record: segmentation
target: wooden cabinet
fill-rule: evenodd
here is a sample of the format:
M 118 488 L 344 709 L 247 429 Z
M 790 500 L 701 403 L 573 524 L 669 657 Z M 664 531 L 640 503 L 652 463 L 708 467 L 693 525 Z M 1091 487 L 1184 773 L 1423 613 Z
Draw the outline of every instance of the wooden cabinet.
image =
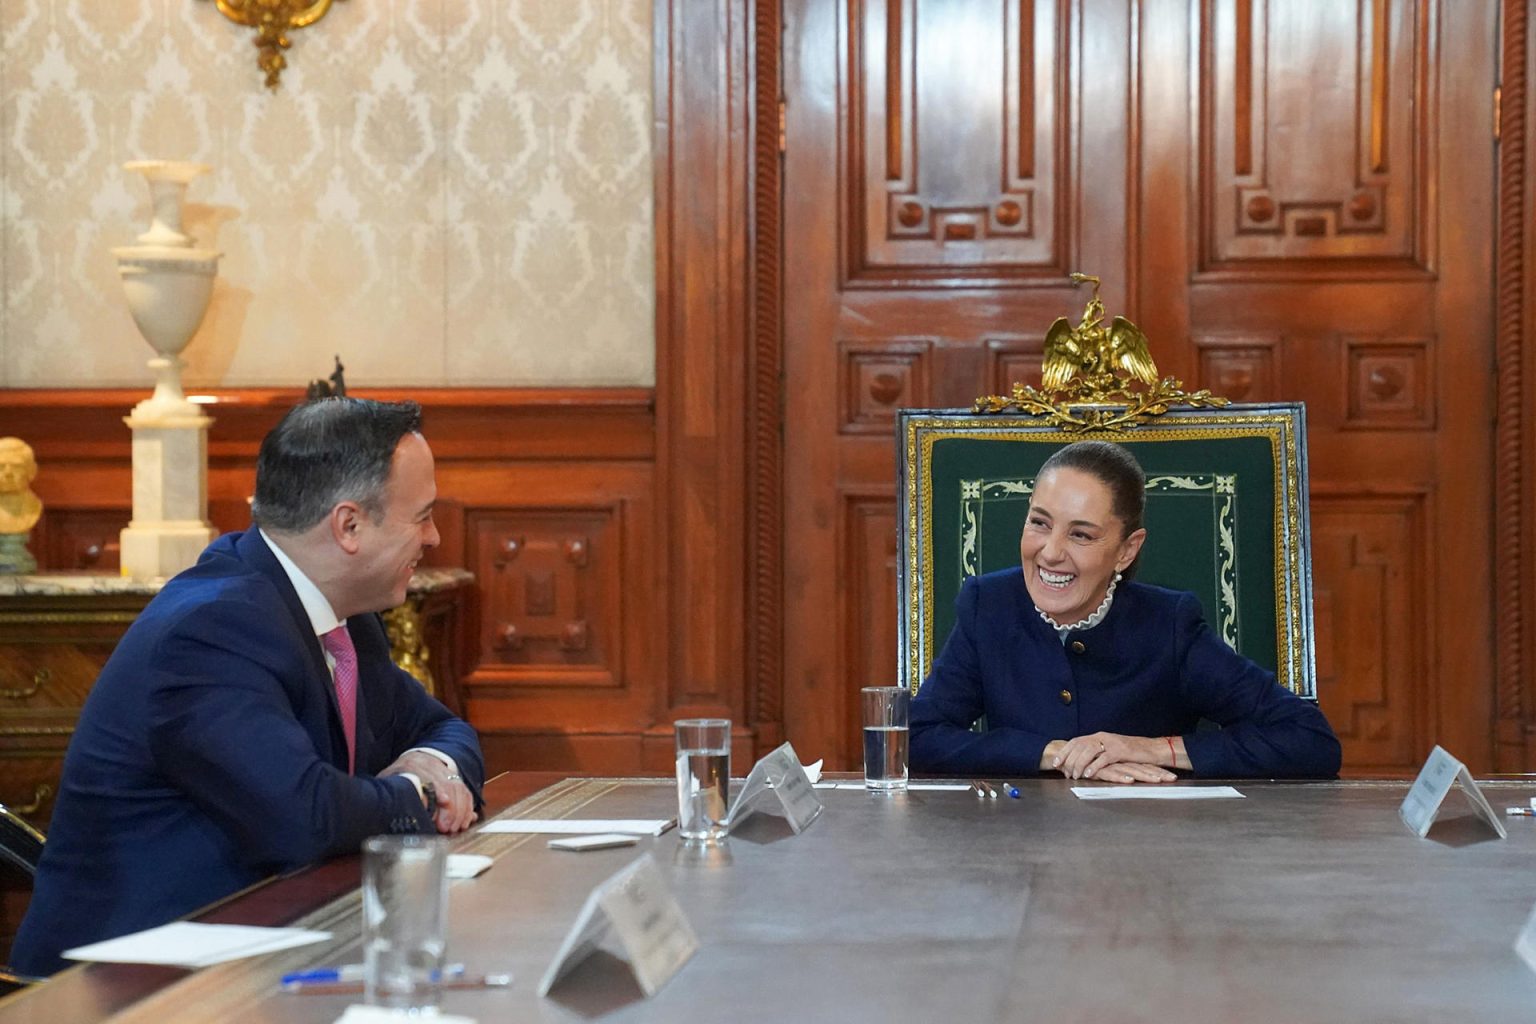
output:
M 60 575 L 0 578 L 0 801 L 45 832 L 54 806 L 63 759 L 81 709 L 98 674 L 119 639 L 158 590 L 160 585 L 107 576 Z M 455 711 L 461 706 L 458 688 L 464 600 L 472 575 L 459 569 L 429 569 L 416 573 L 407 602 L 385 614 L 396 661 Z

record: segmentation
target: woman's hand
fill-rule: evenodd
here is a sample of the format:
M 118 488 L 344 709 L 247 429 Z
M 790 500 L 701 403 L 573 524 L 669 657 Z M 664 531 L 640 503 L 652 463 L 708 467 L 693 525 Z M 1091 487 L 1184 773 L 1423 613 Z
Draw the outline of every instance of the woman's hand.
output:
M 1159 764 L 1170 756 L 1166 739 L 1128 736 L 1106 732 L 1100 732 L 1061 742 L 1051 757 L 1050 768 L 1061 771 L 1066 778 L 1099 778 L 1104 781 L 1125 782 L 1161 782 L 1172 781 L 1177 777 Z M 1110 778 L 1105 778 L 1105 769 L 1111 769 Z
M 1097 782 L 1124 784 L 1139 783 L 1162 783 L 1175 781 L 1177 777 L 1166 769 L 1156 766 L 1131 762 L 1107 764 L 1095 771 L 1094 777 Z

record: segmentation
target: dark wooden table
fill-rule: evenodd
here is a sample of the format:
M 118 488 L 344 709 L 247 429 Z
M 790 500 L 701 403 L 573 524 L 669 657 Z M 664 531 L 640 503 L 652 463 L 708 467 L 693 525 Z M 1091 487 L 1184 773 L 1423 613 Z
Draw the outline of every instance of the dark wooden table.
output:
M 1064 779 L 1021 782 L 1021 798 L 981 801 L 965 792 L 924 792 L 884 798 L 853 787 L 822 791 L 827 810 L 799 837 L 776 817 L 753 817 L 723 850 L 696 856 L 671 833 L 630 848 L 576 854 L 551 851 L 541 836 L 471 835 L 459 847 L 496 858 L 490 872 L 452 889 L 450 955 L 476 971 L 511 970 L 517 982 L 508 990 L 449 992 L 443 1009 L 490 1021 L 922 1021 L 1373 1022 L 1530 1019 L 1536 980 L 1511 947 L 1536 898 L 1536 819 L 1511 818 L 1506 842 L 1480 830 L 1457 793 L 1428 840 L 1412 836 L 1396 818 L 1406 782 L 1237 783 L 1242 800 L 1090 803 L 1076 799 Z M 189 972 L 109 965 L 86 966 L 0 1004 L 0 1021 L 138 1021 L 330 1022 L 342 1013 L 349 998 L 281 995 L 275 981 L 285 970 L 359 960 L 355 862 L 342 861 L 267 886 L 226 904 L 203 919 L 303 924 L 335 931 L 326 944 Z M 701 939 L 701 950 L 657 996 L 645 1001 L 618 961 L 600 954 L 543 1000 L 536 985 L 591 887 L 644 852 L 655 856 Z M 671 780 L 570 779 L 534 792 L 543 777 L 519 776 L 491 787 L 500 801 L 531 793 L 508 812 L 531 817 L 664 817 L 674 812 Z M 1487 787 L 1495 807 L 1527 802 L 1536 784 L 1500 781 Z

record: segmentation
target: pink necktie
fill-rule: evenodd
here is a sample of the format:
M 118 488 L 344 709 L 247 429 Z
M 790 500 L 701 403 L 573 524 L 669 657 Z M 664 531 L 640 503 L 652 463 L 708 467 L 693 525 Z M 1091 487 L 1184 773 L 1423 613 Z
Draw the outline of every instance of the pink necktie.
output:
M 322 635 L 321 640 L 324 648 L 335 661 L 334 680 L 348 751 L 348 768 L 350 774 L 355 771 L 356 702 L 358 682 L 358 669 L 356 652 L 346 626 L 342 625 Z

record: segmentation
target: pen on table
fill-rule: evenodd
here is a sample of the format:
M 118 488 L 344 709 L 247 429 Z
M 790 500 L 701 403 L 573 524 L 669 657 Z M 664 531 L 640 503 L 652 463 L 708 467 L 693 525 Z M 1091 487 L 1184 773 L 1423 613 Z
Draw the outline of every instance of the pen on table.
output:
M 361 981 L 335 981 L 331 982 L 297 982 L 283 984 L 282 989 L 285 993 L 306 995 L 356 994 L 365 991 Z M 438 986 L 444 990 L 509 987 L 513 981 L 511 973 L 501 973 L 447 978 Z
M 1010 797 L 1016 799 L 1020 799 L 1020 792 L 1017 786 L 1007 782 L 1003 782 L 999 784 L 1003 791 Z
M 346 964 L 334 967 L 322 967 L 289 973 L 281 976 L 280 983 L 283 987 L 342 982 L 361 982 L 364 977 L 364 964 Z M 462 962 L 445 965 L 442 971 L 445 978 L 456 978 L 464 974 L 465 966 Z
M 1526 807 L 1512 806 L 1506 808 L 1506 816 L 1521 816 L 1536 817 L 1536 809 Z

